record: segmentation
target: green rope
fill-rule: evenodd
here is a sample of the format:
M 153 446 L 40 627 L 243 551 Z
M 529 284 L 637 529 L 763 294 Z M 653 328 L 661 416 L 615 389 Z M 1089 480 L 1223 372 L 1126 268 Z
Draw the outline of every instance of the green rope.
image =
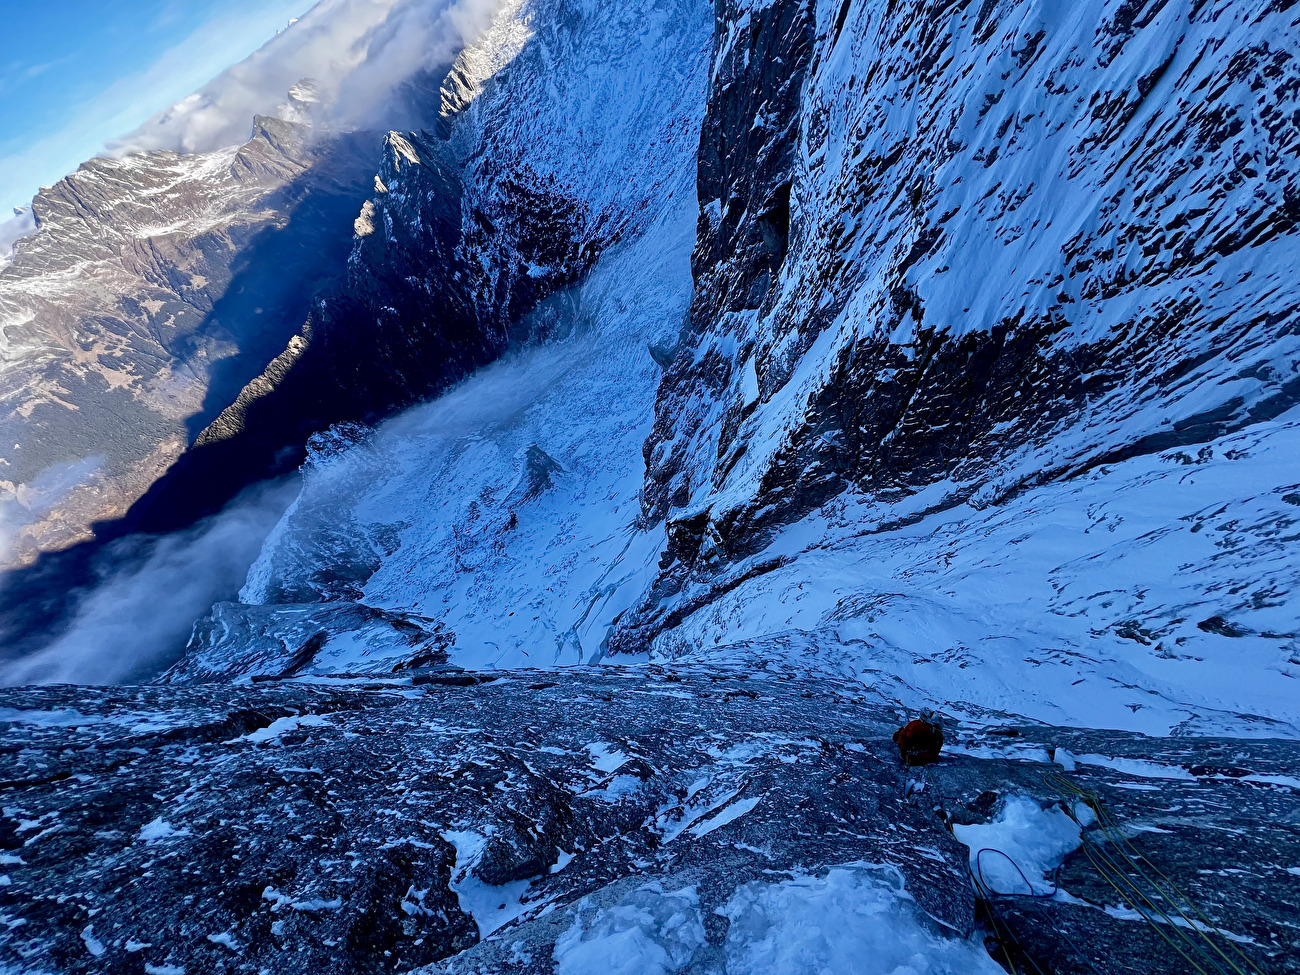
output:
M 1221 966 L 1199 944 L 1174 922 L 1169 913 L 1163 908 L 1124 871 L 1123 867 L 1100 845 L 1085 838 L 1083 845 L 1084 851 L 1098 873 L 1119 895 L 1122 901 L 1133 900 L 1140 913 L 1154 931 L 1198 971 L 1209 975 L 1209 971 L 1187 953 L 1167 932 L 1172 931 L 1185 945 L 1211 965 L 1215 971 L 1225 975 Z M 1188 920 L 1174 900 L 1147 876 L 1135 859 L 1116 843 L 1121 858 L 1155 889 L 1156 894 L 1172 906 Z M 1104 834 L 1115 843 L 1115 831 L 1104 810 L 1093 806 Z M 1221 956 L 1238 975 L 1247 975 L 1228 959 L 1205 933 L 1193 926 L 1194 930 Z M 1152 915 L 1166 923 L 1162 925 L 1153 920 Z M 1144 902 L 1150 913 L 1141 909 Z M 1099 802 L 1094 795 L 1091 800 Z

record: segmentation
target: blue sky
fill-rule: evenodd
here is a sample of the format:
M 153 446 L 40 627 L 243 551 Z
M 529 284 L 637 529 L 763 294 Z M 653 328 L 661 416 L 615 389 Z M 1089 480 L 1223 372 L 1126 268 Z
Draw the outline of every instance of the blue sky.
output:
M 257 49 L 291 18 L 303 14 L 315 0 L 22 0 L 4 0 L 0 7 L 7 43 L 0 65 L 0 221 L 12 207 L 28 204 L 41 185 L 49 185 L 101 150 L 108 141 L 124 135 Z

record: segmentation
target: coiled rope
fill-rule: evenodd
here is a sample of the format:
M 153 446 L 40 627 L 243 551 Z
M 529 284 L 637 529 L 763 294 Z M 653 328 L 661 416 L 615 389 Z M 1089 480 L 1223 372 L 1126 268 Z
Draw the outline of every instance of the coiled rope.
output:
M 1018 898 L 1027 899 L 1040 919 L 1069 945 L 1095 975 L 1103 975 L 1073 940 L 1033 901 L 1053 899 L 1060 888 L 1058 883 L 1059 867 L 1052 872 L 1051 891 L 1043 893 L 1035 892 L 1033 885 L 1019 865 L 1004 851 L 992 848 L 982 848 L 975 855 L 975 874 L 972 878 L 977 891 L 985 902 L 995 935 L 1004 946 L 1004 956 L 1014 975 L 1019 975 L 1009 951 L 1005 947 L 1007 940 L 1014 941 L 1010 926 L 996 909 L 996 898 Z M 985 880 L 983 870 L 983 858 L 987 854 L 999 855 L 1008 862 L 1024 882 L 1029 893 L 998 892 Z M 1039 975 L 1049 975 L 1033 960 L 1032 956 L 1026 955 L 1026 960 Z M 999 924 L 1006 932 L 1006 938 L 999 931 Z

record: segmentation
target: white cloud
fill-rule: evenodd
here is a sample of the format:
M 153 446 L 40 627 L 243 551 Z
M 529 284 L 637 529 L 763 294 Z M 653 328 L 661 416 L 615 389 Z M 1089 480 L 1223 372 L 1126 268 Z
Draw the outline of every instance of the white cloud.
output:
M 80 460 L 60 462 L 47 468 L 26 484 L 13 485 L 9 482 L 0 481 L 0 567 L 8 564 L 14 540 L 28 527 L 44 519 L 78 486 L 87 482 L 100 467 L 103 457 L 91 457 Z
M 293 82 L 305 77 L 316 78 L 335 105 L 331 122 L 342 129 L 405 127 L 405 118 L 386 116 L 382 109 L 392 92 L 418 70 L 444 65 L 468 39 L 479 34 L 498 8 L 501 0 L 322 0 L 303 14 L 309 0 L 278 0 L 273 3 L 223 5 L 221 13 L 139 73 L 122 78 L 91 99 L 56 131 L 0 158 L 0 208 L 29 204 L 38 186 L 55 181 L 97 153 L 142 148 L 171 148 L 186 152 L 232 145 L 249 137 L 253 114 L 275 113 Z M 184 92 L 194 92 L 160 112 L 159 107 Z M 292 28 L 273 34 L 297 13 L 301 15 Z M 269 36 L 268 42 L 245 58 L 252 44 Z
M 128 538 L 108 547 L 96 568 L 102 580 L 82 597 L 71 628 L 37 653 L 4 663 L 0 683 L 8 685 L 65 682 L 103 684 L 150 677 L 181 654 L 195 621 L 217 600 L 234 597 L 262 543 L 298 489 L 294 481 L 281 481 L 252 488 L 218 515 L 188 530 L 157 538 Z
M 31 211 L 26 209 L 7 220 L 0 221 L 0 268 L 4 267 L 10 260 L 13 248 L 17 241 L 31 233 L 37 228 Z
M 340 129 L 387 128 L 402 124 L 385 110 L 395 90 L 418 71 L 444 66 L 466 42 L 486 27 L 500 0 L 322 0 L 297 22 L 254 53 L 114 144 L 116 151 L 162 148 L 195 153 L 246 140 L 254 114 L 274 114 L 293 84 L 307 76 L 318 82 L 330 125 Z
M 228 9 L 139 73 L 121 79 L 90 100 L 58 130 L 24 148 L 0 158 L 1 208 L 27 204 L 40 184 L 52 182 L 107 147 L 115 152 L 154 148 L 197 151 L 235 144 L 249 137 L 253 114 L 273 114 L 284 101 L 289 87 L 303 77 L 315 77 L 334 106 L 331 122 L 340 129 L 405 127 L 406 119 L 386 115 L 383 108 L 394 90 L 421 68 L 436 68 L 448 62 L 465 42 L 486 27 L 501 0 L 321 0 L 288 29 L 271 36 L 306 5 L 308 0 L 281 0 L 247 9 Z M 159 106 L 185 92 L 194 92 L 159 112 Z M 246 58 L 251 42 L 272 38 Z

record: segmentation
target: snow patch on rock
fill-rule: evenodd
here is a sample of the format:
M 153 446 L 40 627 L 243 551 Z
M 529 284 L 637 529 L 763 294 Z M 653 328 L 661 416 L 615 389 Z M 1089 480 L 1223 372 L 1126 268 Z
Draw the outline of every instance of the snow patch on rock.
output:
M 1028 797 L 1011 797 L 990 824 L 953 825 L 953 832 L 957 839 L 970 848 L 970 870 L 981 885 L 992 893 L 1050 895 L 1056 887 L 1045 880 L 1081 842 L 1080 827 L 1074 816 L 1057 806 L 1044 807 Z M 1074 815 L 1086 817 L 1086 811 L 1081 807 Z
M 591 912 L 586 898 L 577 904 L 575 921 L 557 940 L 554 949 L 555 975 L 668 975 L 682 970 L 706 941 L 696 888 L 689 887 L 666 892 L 660 882 L 652 882 L 637 889 L 616 905 Z
M 937 933 L 932 922 L 925 922 L 895 869 L 857 863 L 830 869 L 825 876 L 798 875 L 781 883 L 752 882 L 741 887 L 720 912 L 730 920 L 725 946 L 727 975 L 820 975 L 827 972 L 854 972 L 860 975 L 893 975 L 905 972 L 926 972 L 935 975 L 1000 975 L 1001 969 L 978 944 Z

